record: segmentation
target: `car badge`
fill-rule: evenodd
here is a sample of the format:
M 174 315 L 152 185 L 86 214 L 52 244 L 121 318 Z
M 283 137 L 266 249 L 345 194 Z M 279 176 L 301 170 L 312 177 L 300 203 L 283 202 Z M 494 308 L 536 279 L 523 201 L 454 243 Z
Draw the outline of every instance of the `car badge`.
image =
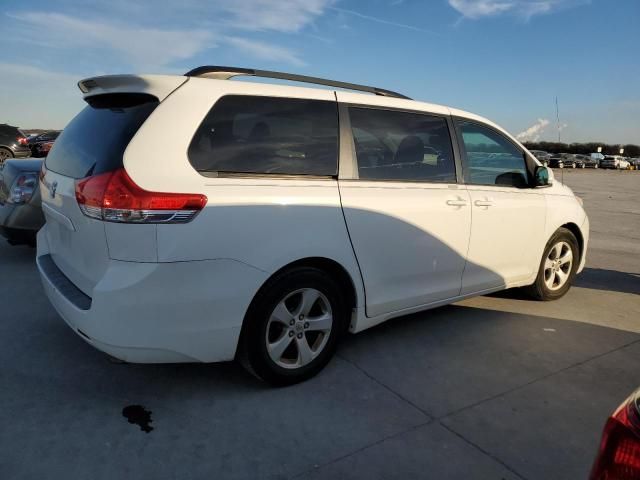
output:
M 55 198 L 55 195 L 58 184 L 57 181 L 53 181 L 49 186 L 49 193 L 50 191 L 51 198 Z

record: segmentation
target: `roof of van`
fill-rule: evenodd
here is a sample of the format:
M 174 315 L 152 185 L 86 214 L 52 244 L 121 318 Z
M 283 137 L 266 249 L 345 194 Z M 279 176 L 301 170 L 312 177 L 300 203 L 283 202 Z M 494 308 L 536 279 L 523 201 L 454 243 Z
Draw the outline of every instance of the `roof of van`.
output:
M 147 93 L 155 96 L 161 101 L 178 88 L 190 81 L 203 82 L 227 82 L 236 75 L 231 75 L 226 79 L 204 75 L 145 75 L 124 74 L 92 77 L 78 81 L 78 86 L 85 98 L 96 95 L 108 93 Z M 337 92 L 339 101 L 349 103 L 419 111 L 450 115 L 480 122 L 488 125 L 502 132 L 522 146 L 514 137 L 501 127 L 484 117 L 460 109 L 414 100 L 391 91 L 377 88 L 326 80 L 325 84 L 332 81 L 331 89 Z M 256 90 L 265 84 L 274 89 L 281 90 L 284 95 L 287 89 L 295 89 L 301 91 L 326 92 L 328 88 L 318 88 L 303 86 L 294 86 L 265 81 L 266 82 L 241 82 L 245 85 L 255 85 Z M 361 87 L 366 90 L 357 91 L 353 91 L 349 86 Z M 311 80 L 316 77 L 303 77 Z M 344 87 L 335 86 L 342 83 Z M 264 78 L 258 75 L 253 76 Z M 277 77 L 283 80 L 288 79 Z

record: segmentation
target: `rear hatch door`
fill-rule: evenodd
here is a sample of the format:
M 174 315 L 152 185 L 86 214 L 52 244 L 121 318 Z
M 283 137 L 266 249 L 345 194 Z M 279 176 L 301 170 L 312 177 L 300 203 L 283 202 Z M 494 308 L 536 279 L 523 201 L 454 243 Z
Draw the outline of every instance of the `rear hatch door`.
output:
M 41 183 L 42 208 L 47 222 L 46 235 L 52 259 L 61 271 L 84 293 L 91 296 L 94 287 L 104 274 L 109 264 L 109 253 L 105 230 L 105 222 L 85 216 L 80 209 L 76 197 L 76 182 L 80 179 L 114 170 L 123 166 L 124 152 L 135 134 L 163 98 L 171 92 L 166 88 L 157 96 L 134 86 L 130 89 L 125 85 L 128 77 L 121 76 L 121 83 L 115 82 L 111 76 L 101 87 L 100 76 L 88 82 L 97 95 L 88 93 L 85 98 L 88 104 L 66 127 L 55 143 L 45 161 L 46 171 Z M 174 90 L 187 80 L 183 77 L 175 77 Z M 145 82 L 146 89 L 150 82 Z

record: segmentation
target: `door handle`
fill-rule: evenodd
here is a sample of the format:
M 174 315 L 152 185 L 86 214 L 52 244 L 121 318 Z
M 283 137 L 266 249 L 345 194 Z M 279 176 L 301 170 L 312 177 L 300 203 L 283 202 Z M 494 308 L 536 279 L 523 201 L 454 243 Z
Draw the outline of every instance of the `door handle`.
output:
M 489 207 L 493 205 L 493 201 L 492 201 L 488 199 L 483 199 L 485 200 L 478 200 L 474 201 L 474 205 L 478 207 Z
M 469 203 L 461 197 L 456 197 L 458 198 L 446 200 L 446 205 L 460 207 L 465 206 Z

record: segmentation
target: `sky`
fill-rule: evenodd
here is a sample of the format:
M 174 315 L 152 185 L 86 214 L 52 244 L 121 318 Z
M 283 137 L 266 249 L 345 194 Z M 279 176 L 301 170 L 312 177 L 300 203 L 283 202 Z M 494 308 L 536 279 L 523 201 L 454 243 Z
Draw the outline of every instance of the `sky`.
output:
M 84 106 L 76 81 L 90 76 L 119 73 L 164 73 L 181 74 L 198 65 L 225 65 L 285 71 L 387 88 L 419 100 L 464 109 L 491 119 L 522 140 L 558 140 L 558 129 L 564 142 L 640 143 L 640 0 L 145 0 L 0 0 L 0 122 L 27 128 L 62 128 Z M 559 105 L 559 123 L 556 117 L 555 97 Z

